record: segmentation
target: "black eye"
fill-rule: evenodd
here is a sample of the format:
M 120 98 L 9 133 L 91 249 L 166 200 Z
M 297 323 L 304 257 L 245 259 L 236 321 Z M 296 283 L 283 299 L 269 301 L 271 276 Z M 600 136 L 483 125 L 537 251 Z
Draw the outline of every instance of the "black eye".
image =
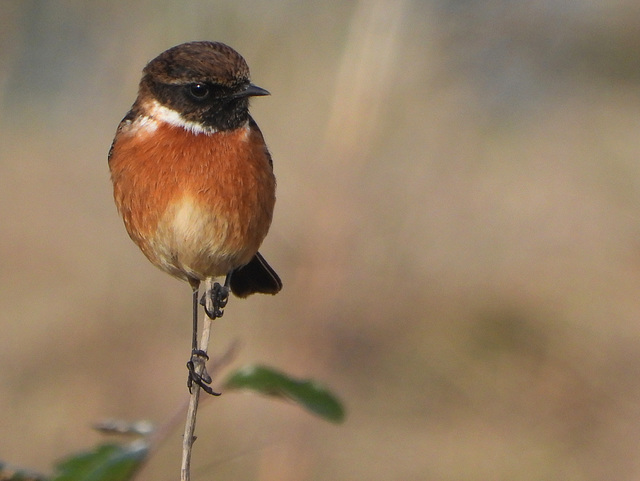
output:
M 194 99 L 201 100 L 206 99 L 210 94 L 210 87 L 205 84 L 200 83 L 196 83 L 189 86 L 189 93 Z

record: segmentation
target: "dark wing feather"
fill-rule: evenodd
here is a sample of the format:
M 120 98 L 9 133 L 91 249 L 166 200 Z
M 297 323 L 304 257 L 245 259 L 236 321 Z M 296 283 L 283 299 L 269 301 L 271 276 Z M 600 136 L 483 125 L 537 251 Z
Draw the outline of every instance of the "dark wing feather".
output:
M 231 291 L 238 297 L 243 298 L 255 293 L 271 294 L 275 296 L 282 288 L 282 283 L 278 275 L 269 265 L 260 253 L 256 253 L 249 263 L 235 270 L 231 273 L 230 284 Z

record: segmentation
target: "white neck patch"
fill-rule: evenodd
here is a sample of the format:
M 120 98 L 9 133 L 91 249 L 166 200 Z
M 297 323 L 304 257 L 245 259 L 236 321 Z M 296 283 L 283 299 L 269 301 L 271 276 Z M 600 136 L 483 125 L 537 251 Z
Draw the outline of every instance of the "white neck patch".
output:
M 164 122 L 173 126 L 182 128 L 194 134 L 205 134 L 209 135 L 218 132 L 215 128 L 201 124 L 201 123 L 184 119 L 180 113 L 162 105 L 156 101 L 152 101 L 147 107 L 147 113 L 146 117 L 152 122 Z

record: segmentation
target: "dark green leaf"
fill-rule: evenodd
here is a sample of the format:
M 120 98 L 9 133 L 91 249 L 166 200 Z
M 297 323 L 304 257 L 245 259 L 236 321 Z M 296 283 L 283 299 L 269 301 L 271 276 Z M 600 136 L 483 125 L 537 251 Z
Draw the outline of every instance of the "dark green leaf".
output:
M 77 454 L 60 462 L 56 467 L 56 474 L 51 481 L 123 481 L 130 480 L 145 459 L 148 453 L 148 445 L 142 441 L 137 441 L 127 445 L 106 444 L 98 446 L 94 451 Z
M 345 415 L 343 406 L 336 396 L 327 389 L 316 382 L 311 380 L 302 380 L 293 378 L 281 372 L 268 367 L 256 365 L 246 367 L 232 373 L 226 380 L 224 384 L 227 389 L 250 389 L 266 395 L 285 398 L 294 401 L 313 413 L 333 422 L 342 422 Z

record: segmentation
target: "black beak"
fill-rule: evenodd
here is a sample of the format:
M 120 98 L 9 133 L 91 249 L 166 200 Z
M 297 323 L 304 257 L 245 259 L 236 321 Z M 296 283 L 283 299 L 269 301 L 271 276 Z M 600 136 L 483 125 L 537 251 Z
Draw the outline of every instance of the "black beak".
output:
M 266 96 L 271 94 L 266 90 L 253 84 L 249 84 L 245 89 L 233 94 L 233 98 L 238 98 L 256 96 Z

